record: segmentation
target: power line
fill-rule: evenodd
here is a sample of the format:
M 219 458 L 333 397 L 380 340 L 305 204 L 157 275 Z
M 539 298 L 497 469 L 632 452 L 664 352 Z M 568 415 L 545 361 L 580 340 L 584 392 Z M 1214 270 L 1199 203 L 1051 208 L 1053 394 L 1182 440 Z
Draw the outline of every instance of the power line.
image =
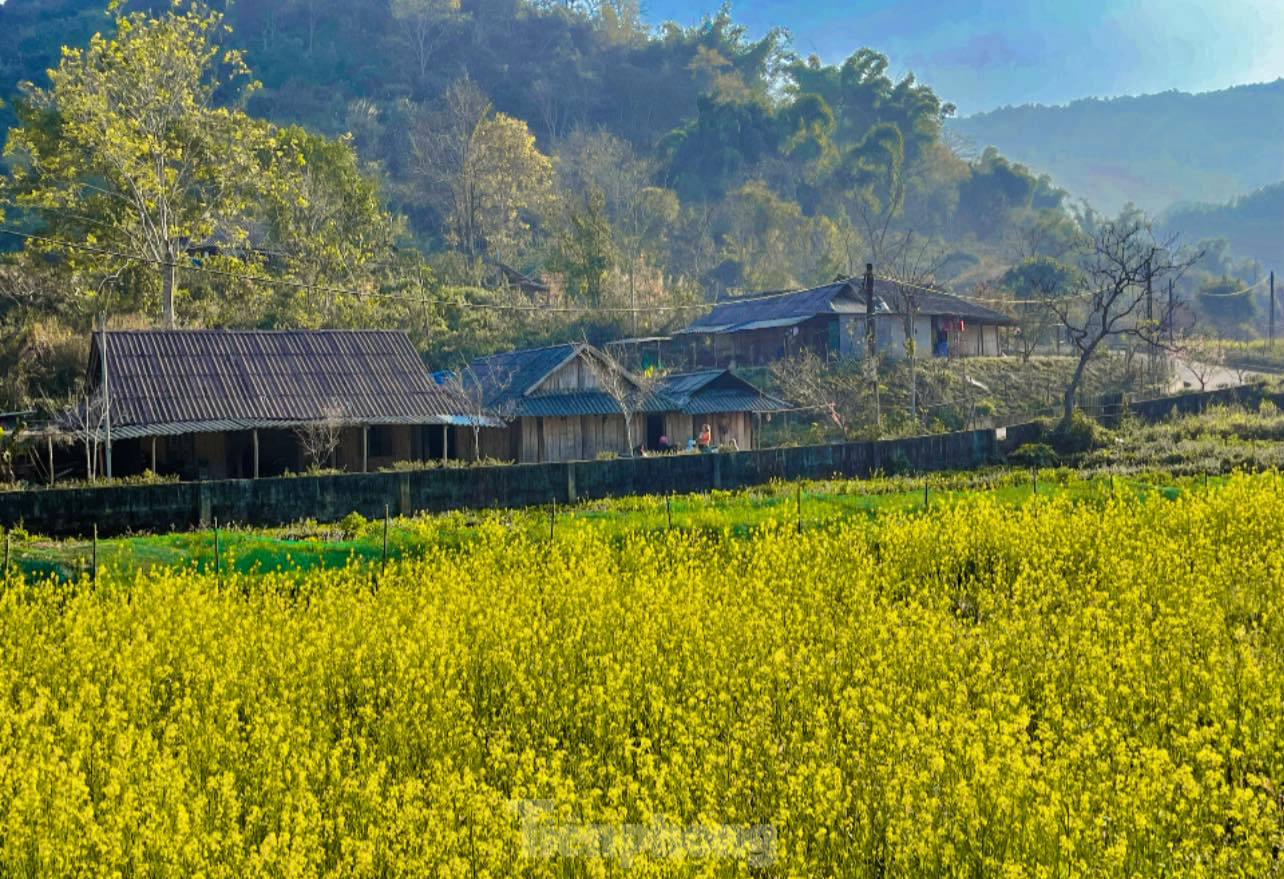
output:
M 728 301 L 661 305 L 642 307 L 618 306 L 582 306 L 528 305 L 469 301 L 459 302 L 433 297 L 360 290 L 295 280 L 248 274 L 198 265 L 180 265 L 181 270 L 247 281 L 313 291 L 348 295 L 360 298 L 374 298 L 404 301 L 416 304 L 434 304 L 508 311 L 584 314 L 589 313 L 643 313 L 653 311 L 669 311 L 706 310 Z M 72 242 L 0 227 L 0 233 L 23 239 L 42 242 L 53 246 L 82 251 L 162 267 L 166 265 L 165 261 L 151 257 L 125 253 L 109 248 Z M 733 301 L 737 303 L 761 301 L 789 295 L 792 291 L 749 297 L 737 297 Z
M 1210 298 L 1227 298 L 1241 296 L 1252 292 L 1257 289 L 1266 285 L 1268 281 L 1268 278 L 1263 278 L 1251 286 L 1232 292 L 1226 293 L 1200 292 L 1197 295 L 1201 297 Z

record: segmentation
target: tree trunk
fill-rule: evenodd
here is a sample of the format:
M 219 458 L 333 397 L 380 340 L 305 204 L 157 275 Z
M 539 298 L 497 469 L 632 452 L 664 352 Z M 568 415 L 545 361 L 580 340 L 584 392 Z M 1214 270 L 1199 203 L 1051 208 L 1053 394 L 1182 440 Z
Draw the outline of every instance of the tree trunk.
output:
M 162 298 L 163 320 L 166 329 L 174 329 L 176 325 L 174 303 L 174 296 L 176 272 L 176 262 L 175 247 L 173 242 L 167 241 L 165 245 L 164 264 L 162 268 Z
M 1088 360 L 1092 353 L 1090 349 L 1082 354 L 1070 381 L 1065 391 L 1063 402 L 1063 413 L 1062 422 L 1068 424 L 1071 420 L 1074 412 L 1076 395 L 1084 374 Z

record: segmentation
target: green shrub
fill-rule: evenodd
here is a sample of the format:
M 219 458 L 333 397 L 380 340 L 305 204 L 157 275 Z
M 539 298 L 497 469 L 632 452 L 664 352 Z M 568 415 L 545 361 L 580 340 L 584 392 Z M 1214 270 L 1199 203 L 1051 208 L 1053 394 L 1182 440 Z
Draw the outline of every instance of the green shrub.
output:
M 1089 417 L 1076 411 L 1068 421 L 1050 418 L 1037 419 L 1034 423 L 1039 426 L 1039 432 L 1033 441 L 1047 444 L 1058 454 L 1062 456 L 1081 454 L 1106 445 L 1108 433 L 1105 428 Z
M 358 538 L 363 534 L 368 523 L 367 519 L 357 512 L 353 511 L 340 520 L 339 525 L 344 540 L 352 540 Z
M 1044 468 L 1055 467 L 1060 463 L 1060 459 L 1053 447 L 1045 443 L 1037 442 L 1023 444 L 1008 456 L 1008 462 L 1016 466 Z

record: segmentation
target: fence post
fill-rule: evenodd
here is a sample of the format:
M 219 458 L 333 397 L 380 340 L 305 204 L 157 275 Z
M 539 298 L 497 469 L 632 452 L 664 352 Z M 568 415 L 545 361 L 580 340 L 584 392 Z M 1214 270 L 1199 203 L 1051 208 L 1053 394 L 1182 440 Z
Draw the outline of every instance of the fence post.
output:
M 929 493 L 930 477 L 925 476 L 924 480 L 923 495 L 923 507 L 925 511 L 929 510 L 930 506 Z
M 382 545 L 381 572 L 385 571 L 387 562 L 388 552 L 388 538 L 390 513 L 389 506 L 385 504 L 385 513 L 383 527 Z
M 92 544 L 91 581 L 96 583 L 98 574 L 98 527 L 96 523 L 93 525 Z
M 801 480 L 796 485 L 796 506 L 797 532 L 800 536 L 803 530 L 803 526 L 801 510 Z
M 1038 472 L 1037 467 L 1031 467 L 1032 476 L 1032 480 L 1033 494 L 1036 495 L 1038 494 L 1038 480 L 1037 482 Z
M 554 540 L 554 535 L 556 511 L 556 501 L 555 497 L 551 502 L 549 510 L 549 528 L 550 540 Z
M 213 541 L 214 563 L 214 571 L 216 579 L 220 578 L 221 572 L 220 547 L 218 519 L 214 516 L 213 521 Z

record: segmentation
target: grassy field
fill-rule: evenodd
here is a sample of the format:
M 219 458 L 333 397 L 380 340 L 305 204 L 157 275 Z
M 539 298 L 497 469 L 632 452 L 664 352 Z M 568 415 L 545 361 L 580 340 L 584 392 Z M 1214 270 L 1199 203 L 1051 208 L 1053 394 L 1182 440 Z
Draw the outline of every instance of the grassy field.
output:
M 800 499 L 804 530 L 853 517 L 868 517 L 922 509 L 924 482 L 929 484 L 929 503 L 943 505 L 961 502 L 977 491 L 987 493 L 999 504 L 1016 507 L 1033 497 L 1033 477 L 1027 469 L 994 468 L 986 471 L 870 479 L 777 483 L 737 492 L 629 498 L 584 503 L 555 511 L 556 534 L 585 525 L 617 537 L 641 531 L 670 530 L 747 535 L 754 528 L 770 522 L 798 525 Z M 1120 430 L 1101 434 L 1101 447 L 1064 458 L 1065 468 L 1040 471 L 1040 495 L 1095 502 L 1110 494 L 1173 496 L 1235 471 L 1284 470 L 1284 415 L 1268 402 L 1256 410 L 1221 408 L 1152 425 L 1128 422 Z M 247 573 L 291 569 L 337 568 L 352 562 L 383 563 L 383 523 L 352 517 L 338 524 L 299 523 L 285 528 L 262 530 L 222 530 L 219 536 L 221 570 Z M 549 534 L 549 508 L 520 511 L 500 510 L 392 519 L 388 531 L 388 558 L 416 557 L 436 546 L 458 547 L 475 539 L 482 525 L 490 523 L 538 541 Z M 212 571 L 215 559 L 213 531 L 182 534 L 145 535 L 100 541 L 97 559 L 100 568 L 144 569 L 177 565 Z M 92 567 L 93 547 L 85 540 L 53 541 L 19 532 L 11 536 L 11 564 L 29 576 L 53 575 L 65 581 L 81 577 Z
M 985 472 L 772 484 L 741 491 L 686 495 L 634 497 L 581 503 L 571 507 L 484 511 L 394 518 L 388 524 L 388 559 L 419 556 L 438 547 L 458 547 L 476 540 L 486 524 L 535 540 L 566 534 L 588 529 L 620 539 L 636 532 L 680 531 L 748 537 L 754 529 L 782 523 L 811 530 L 852 517 L 869 517 L 921 510 L 927 506 L 958 504 L 983 491 L 1001 505 L 1014 506 L 1028 502 L 1035 495 L 1096 502 L 1115 494 L 1174 497 L 1191 486 L 1204 484 L 1202 477 L 1170 478 L 1167 474 L 1129 475 L 1094 474 L 1063 470 L 1026 471 L 997 469 Z M 341 568 L 351 563 L 382 565 L 384 522 L 351 517 L 337 524 L 298 523 L 282 529 L 221 529 L 218 536 L 218 564 L 221 571 L 247 574 L 294 569 Z M 131 570 L 187 566 L 211 573 L 215 566 L 215 536 L 212 530 L 198 532 L 103 539 L 97 545 L 97 565 L 104 570 Z M 94 545 L 88 540 L 49 540 L 17 531 L 10 544 L 11 564 L 29 577 L 53 576 L 64 582 L 88 575 L 94 563 Z
M 95 585 L 6 580 L 0 595 L 0 876 L 247 876 L 1278 876 L 1284 829 L 1284 530 L 1284 477 L 1271 473 L 1157 489 L 1073 477 L 1039 500 L 1014 483 L 944 495 L 926 511 L 907 484 L 874 495 L 836 482 L 803 501 L 815 514 L 798 534 L 788 487 L 680 508 L 683 526 L 668 530 L 662 500 L 644 498 L 575 510 L 549 539 L 537 514 L 399 522 L 417 551 L 388 565 L 245 574 L 131 567 L 106 571 Z M 729 827 L 733 845 L 712 850 L 710 827 Z

